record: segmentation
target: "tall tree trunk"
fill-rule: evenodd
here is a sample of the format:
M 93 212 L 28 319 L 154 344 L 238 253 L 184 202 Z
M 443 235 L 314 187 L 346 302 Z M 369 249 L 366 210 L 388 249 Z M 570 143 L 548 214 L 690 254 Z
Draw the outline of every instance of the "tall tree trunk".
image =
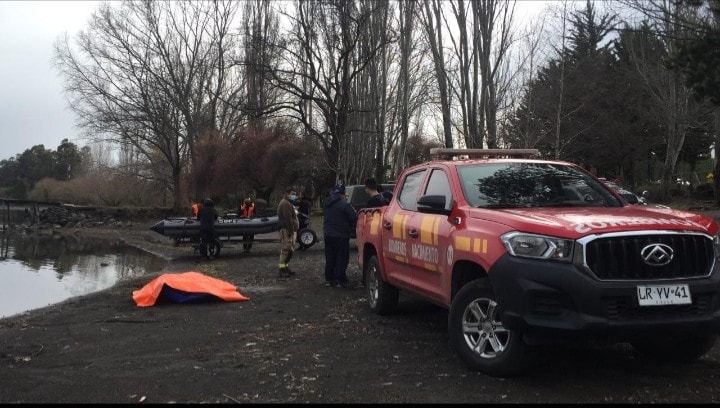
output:
M 423 24 L 429 43 L 432 55 L 434 69 L 438 87 L 442 117 L 443 137 L 445 147 L 452 148 L 454 144 L 452 134 L 451 98 L 448 86 L 448 80 L 445 63 L 442 29 L 443 25 L 443 19 L 441 13 L 441 0 L 424 0 Z
M 400 29 L 401 43 L 400 52 L 401 56 L 400 71 L 401 79 L 400 83 L 401 99 L 401 113 L 400 117 L 401 123 L 401 134 L 398 146 L 398 154 L 396 158 L 394 173 L 395 178 L 399 177 L 400 173 L 405 167 L 405 153 L 409 131 L 409 108 L 411 84 L 410 83 L 410 65 L 409 63 L 412 50 L 411 42 L 413 29 L 414 7 L 415 1 L 411 0 L 401 0 L 400 13 L 401 25 Z

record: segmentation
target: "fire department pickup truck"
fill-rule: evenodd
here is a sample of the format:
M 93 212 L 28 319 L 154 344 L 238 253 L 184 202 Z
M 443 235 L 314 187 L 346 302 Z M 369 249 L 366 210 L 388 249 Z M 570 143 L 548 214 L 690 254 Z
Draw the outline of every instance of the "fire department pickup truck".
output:
M 358 264 L 363 273 L 370 309 L 379 314 L 390 314 L 398 303 L 399 290 L 411 292 L 448 309 L 449 341 L 464 362 L 474 369 L 495 376 L 510 376 L 527 370 L 542 344 L 588 339 L 630 343 L 640 354 L 667 360 L 689 360 L 699 358 L 715 344 L 720 319 L 719 226 L 713 219 L 689 212 L 630 204 L 582 167 L 569 162 L 531 159 L 537 150 L 498 150 L 432 149 L 435 160 L 405 169 L 395 186 L 394 199 L 387 207 L 360 209 L 357 227 Z

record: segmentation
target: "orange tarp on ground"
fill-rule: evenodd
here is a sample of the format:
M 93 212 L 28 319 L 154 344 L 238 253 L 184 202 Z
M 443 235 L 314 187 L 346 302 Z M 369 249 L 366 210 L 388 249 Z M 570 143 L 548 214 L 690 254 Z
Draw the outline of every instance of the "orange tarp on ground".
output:
M 176 274 L 164 274 L 151 281 L 139 290 L 133 291 L 133 299 L 138 307 L 154 306 L 165 285 L 177 290 L 190 293 L 210 294 L 226 301 L 244 301 L 250 299 L 240 294 L 235 286 L 225 281 L 207 276 L 197 272 L 187 272 Z

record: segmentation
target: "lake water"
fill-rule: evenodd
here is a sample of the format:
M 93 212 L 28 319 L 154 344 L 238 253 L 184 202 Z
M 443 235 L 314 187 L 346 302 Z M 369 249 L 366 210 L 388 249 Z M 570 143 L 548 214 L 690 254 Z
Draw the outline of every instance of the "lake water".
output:
M 99 240 L 80 237 L 52 235 L 44 236 L 8 236 L 0 232 L 0 319 L 61 302 L 70 298 L 84 295 L 110 288 L 121 280 L 144 275 L 146 273 L 161 270 L 166 263 L 163 259 L 130 246 L 114 245 Z

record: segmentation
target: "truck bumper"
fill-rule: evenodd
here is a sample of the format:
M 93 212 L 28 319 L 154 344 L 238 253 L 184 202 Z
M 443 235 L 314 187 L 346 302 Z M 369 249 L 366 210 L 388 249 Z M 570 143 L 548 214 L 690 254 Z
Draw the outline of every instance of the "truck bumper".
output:
M 611 338 L 617 341 L 646 337 L 656 332 L 668 335 L 674 332 L 720 332 L 720 274 L 717 263 L 709 277 L 696 279 L 681 279 L 658 281 L 601 281 L 590 273 L 571 264 L 518 258 L 505 254 L 488 272 L 493 290 L 498 299 L 503 323 L 507 328 L 521 332 L 529 339 L 537 343 L 556 342 L 566 337 Z M 639 306 L 637 290 L 638 285 L 671 285 L 686 284 L 690 290 L 692 303 L 685 305 Z

